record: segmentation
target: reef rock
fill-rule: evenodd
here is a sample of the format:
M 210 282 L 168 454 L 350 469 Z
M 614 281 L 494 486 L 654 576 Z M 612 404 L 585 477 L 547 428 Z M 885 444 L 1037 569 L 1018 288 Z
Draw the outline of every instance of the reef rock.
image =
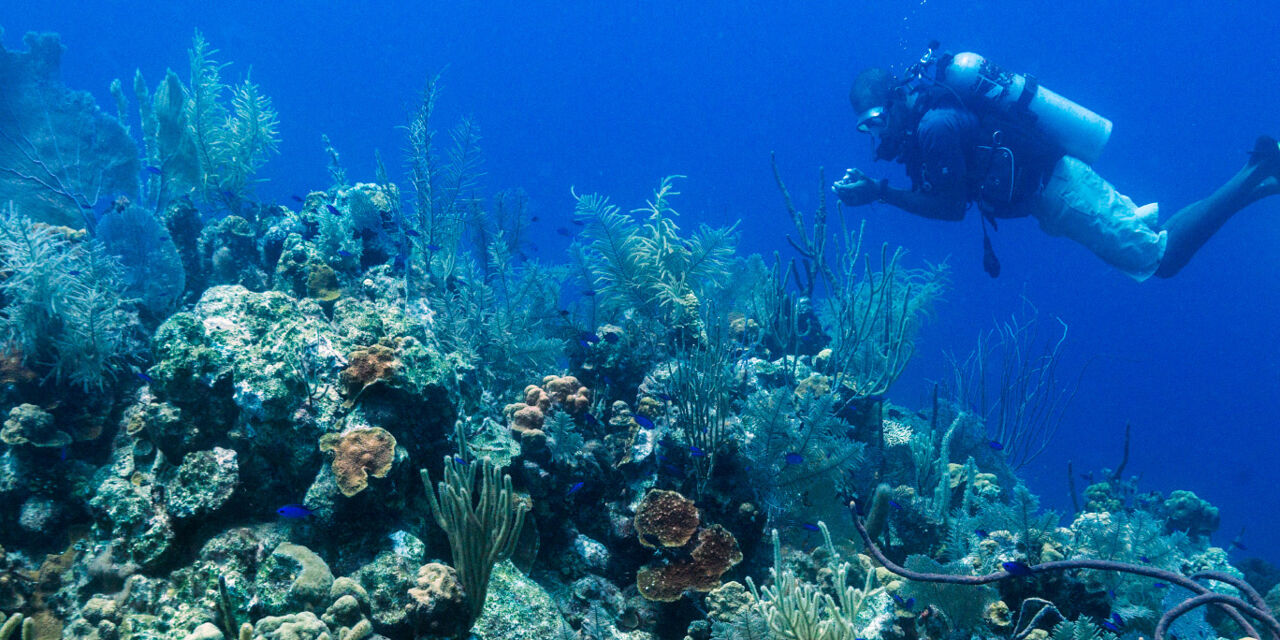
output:
M 239 483 L 237 453 L 233 450 L 216 447 L 212 450 L 189 453 L 185 456 L 174 480 L 167 484 L 167 510 L 176 518 L 188 518 L 213 512 L 223 506 L 230 498 Z
M 311 611 L 323 611 L 330 602 L 330 590 L 334 582 L 334 576 L 325 561 L 309 549 L 303 546 L 286 542 L 278 545 L 258 569 L 255 588 L 265 612 L 272 614 L 282 614 L 286 612 Z

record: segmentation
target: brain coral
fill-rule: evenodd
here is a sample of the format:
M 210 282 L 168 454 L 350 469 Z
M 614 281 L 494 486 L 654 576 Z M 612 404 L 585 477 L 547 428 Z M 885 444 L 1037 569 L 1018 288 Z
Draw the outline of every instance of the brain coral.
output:
M 368 486 L 368 476 L 384 477 L 391 469 L 395 454 L 396 440 L 390 433 L 380 427 L 353 429 L 340 434 L 325 434 L 320 441 L 320 450 L 333 455 L 332 467 L 339 488 L 346 497 L 354 496 Z

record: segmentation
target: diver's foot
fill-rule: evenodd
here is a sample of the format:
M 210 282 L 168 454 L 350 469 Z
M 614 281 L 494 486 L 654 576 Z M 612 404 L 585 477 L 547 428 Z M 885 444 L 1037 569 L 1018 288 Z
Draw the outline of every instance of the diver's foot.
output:
M 1256 201 L 1263 198 L 1280 194 L 1280 177 L 1274 176 L 1270 176 L 1259 183 L 1251 192 L 1251 201 Z
M 1262 135 L 1257 138 L 1254 148 L 1250 153 L 1249 166 L 1265 165 L 1280 169 L 1280 142 L 1270 136 Z

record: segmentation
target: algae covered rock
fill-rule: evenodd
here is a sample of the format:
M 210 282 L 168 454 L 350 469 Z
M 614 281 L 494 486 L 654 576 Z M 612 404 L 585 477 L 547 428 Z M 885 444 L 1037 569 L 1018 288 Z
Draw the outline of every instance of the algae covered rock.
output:
M 253 631 L 253 638 L 267 640 L 327 640 L 332 637 L 329 628 L 314 614 L 309 611 L 295 614 L 266 617 L 256 622 Z
M 138 473 L 131 479 L 109 477 L 100 484 L 94 496 L 90 501 L 90 507 L 99 517 L 115 548 L 126 553 L 129 559 L 144 566 L 155 564 L 173 543 L 174 533 L 170 519 L 165 510 L 157 505 L 154 499 L 156 492 Z
M 216 447 L 211 450 L 190 453 L 185 456 L 174 480 L 167 484 L 167 508 L 170 514 L 177 518 L 188 518 L 213 512 L 222 507 L 230 498 L 239 482 L 237 453 L 233 450 Z
M 374 561 L 362 567 L 353 576 L 367 592 L 375 629 L 386 636 L 404 632 L 409 628 L 408 613 L 412 602 L 408 591 L 417 586 L 416 579 L 419 563 L 393 551 L 384 551 L 377 556 Z
M 25 403 L 12 408 L 0 432 L 0 440 L 9 445 L 19 445 L 28 444 L 32 446 L 58 448 L 69 445 L 72 440 L 71 436 L 56 428 L 54 417 L 37 405 Z
M 216 396 L 224 393 L 222 385 L 230 385 L 233 402 L 246 417 L 260 421 L 287 420 L 303 401 L 309 397 L 308 384 L 296 362 L 299 343 L 325 329 L 328 323 L 319 307 L 311 301 L 300 301 L 280 292 L 252 292 L 239 285 L 212 287 L 206 291 L 192 311 L 175 314 L 160 327 L 153 343 L 157 363 L 149 372 L 159 393 L 181 405 L 207 406 L 211 390 Z
M 325 561 L 309 549 L 303 546 L 286 542 L 278 545 L 258 569 L 255 585 L 255 589 L 264 611 L 270 614 L 304 611 L 323 611 L 330 603 L 329 594 L 335 578 Z
M 531 640 L 559 637 L 565 624 L 554 601 L 548 592 L 527 576 L 522 573 L 508 560 L 494 566 L 490 581 L 484 610 L 472 629 L 472 635 L 481 640 Z
M 1184 531 L 1193 538 L 1205 538 L 1216 531 L 1219 525 L 1219 510 L 1208 502 L 1200 498 L 1194 492 L 1183 490 L 1174 490 L 1163 504 L 1166 514 L 1166 526 L 1171 531 Z

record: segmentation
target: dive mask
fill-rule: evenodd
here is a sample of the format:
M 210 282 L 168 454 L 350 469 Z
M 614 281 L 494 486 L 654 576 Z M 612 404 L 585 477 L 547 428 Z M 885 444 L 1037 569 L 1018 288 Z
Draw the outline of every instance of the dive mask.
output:
M 857 131 L 864 133 L 876 133 L 883 129 L 886 124 L 886 117 L 885 108 L 881 106 L 877 106 L 866 110 L 859 115 L 857 121 Z

